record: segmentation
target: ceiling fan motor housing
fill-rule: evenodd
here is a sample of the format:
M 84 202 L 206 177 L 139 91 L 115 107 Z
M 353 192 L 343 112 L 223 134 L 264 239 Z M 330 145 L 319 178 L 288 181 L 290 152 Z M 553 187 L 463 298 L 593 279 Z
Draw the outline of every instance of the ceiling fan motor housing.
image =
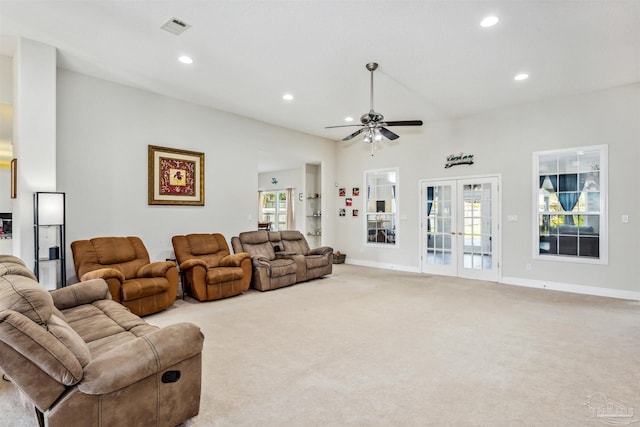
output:
M 361 116 L 360 120 L 362 124 L 366 125 L 370 123 L 377 123 L 383 121 L 384 118 L 383 115 L 372 110 L 368 112 Z

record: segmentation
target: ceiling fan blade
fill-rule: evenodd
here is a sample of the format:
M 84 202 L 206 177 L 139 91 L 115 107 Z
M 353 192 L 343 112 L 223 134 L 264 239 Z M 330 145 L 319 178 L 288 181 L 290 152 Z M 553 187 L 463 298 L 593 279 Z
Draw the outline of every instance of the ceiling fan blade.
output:
M 383 124 L 387 126 L 422 126 L 424 121 L 420 120 L 408 120 L 406 121 L 385 121 Z
M 380 132 L 382 135 L 390 140 L 394 140 L 399 138 L 399 136 L 391 131 L 383 127 L 379 127 Z
M 361 133 L 365 131 L 365 128 L 363 127 L 350 135 L 342 139 L 342 141 L 346 141 L 350 140 Z
M 350 127 L 357 126 L 362 126 L 362 124 L 354 124 L 350 125 L 345 125 L 329 126 L 325 127 L 325 129 L 334 128 Z

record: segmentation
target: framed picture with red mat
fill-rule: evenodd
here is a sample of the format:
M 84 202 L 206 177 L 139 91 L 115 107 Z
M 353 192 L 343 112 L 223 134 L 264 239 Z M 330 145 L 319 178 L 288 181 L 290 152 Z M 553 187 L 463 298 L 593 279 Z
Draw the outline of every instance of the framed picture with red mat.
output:
M 148 145 L 148 205 L 189 205 L 204 206 L 204 153 L 178 149 Z

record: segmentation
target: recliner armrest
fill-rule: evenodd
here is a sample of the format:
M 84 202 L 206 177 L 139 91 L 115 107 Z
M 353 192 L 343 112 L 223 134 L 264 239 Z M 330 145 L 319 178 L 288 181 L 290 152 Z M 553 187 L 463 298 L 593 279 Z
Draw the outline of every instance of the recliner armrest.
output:
M 204 337 L 200 330 L 195 324 L 187 323 L 179 323 L 163 328 L 114 348 L 91 361 L 84 369 L 84 377 L 76 386 L 85 394 L 98 395 L 109 393 L 119 390 L 202 352 Z
M 176 268 L 176 263 L 172 261 L 157 261 L 143 266 L 138 269 L 136 273 L 136 277 L 142 278 L 143 277 L 166 277 L 167 271 L 171 268 Z
M 255 256 L 251 258 L 253 266 L 258 267 L 265 267 L 270 268 L 269 258 L 262 256 Z
M 245 259 L 250 259 L 251 255 L 245 252 L 241 252 L 239 253 L 231 254 L 225 257 L 220 260 L 220 267 L 240 267 L 242 263 Z
M 123 273 L 118 270 L 111 268 L 103 268 L 95 270 L 84 273 L 80 279 L 82 282 L 90 280 L 99 278 L 106 280 L 113 278 L 117 279 L 121 282 L 125 282 L 125 277 Z
M 104 279 L 92 279 L 52 291 L 50 294 L 52 296 L 54 304 L 59 310 L 63 310 L 69 308 L 92 303 L 99 300 L 112 299 L 107 283 Z
M 180 264 L 180 268 L 182 271 L 186 271 L 191 269 L 197 266 L 202 266 L 205 270 L 208 269 L 208 266 L 204 260 L 193 258 L 185 261 Z
M 323 255 L 330 254 L 333 252 L 333 248 L 326 246 L 321 247 L 315 248 L 309 251 L 309 255 Z

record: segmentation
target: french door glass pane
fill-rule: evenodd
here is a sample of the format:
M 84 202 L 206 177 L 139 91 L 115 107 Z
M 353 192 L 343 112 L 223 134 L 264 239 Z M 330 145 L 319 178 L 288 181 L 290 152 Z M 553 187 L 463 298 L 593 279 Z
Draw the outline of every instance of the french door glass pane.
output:
M 271 223 L 271 230 L 275 231 L 280 230 L 284 230 L 287 228 L 286 223 L 287 199 L 287 193 L 284 191 L 276 191 L 274 192 L 267 192 L 263 193 L 262 214 L 261 218 L 259 222 L 267 222 Z
M 451 185 L 443 185 L 441 186 L 427 187 L 427 194 L 433 194 L 433 200 L 427 202 L 427 206 L 425 210 L 427 214 L 426 222 L 427 226 L 427 240 L 426 244 L 427 250 L 426 263 L 433 265 L 450 265 L 452 261 L 451 250 L 452 252 L 452 240 L 451 236 L 452 230 L 452 190 Z
M 481 184 L 466 184 L 462 186 L 463 194 L 464 211 L 463 226 L 463 267 L 471 269 L 493 269 L 492 256 L 491 203 L 493 186 L 489 183 L 483 183 Z

